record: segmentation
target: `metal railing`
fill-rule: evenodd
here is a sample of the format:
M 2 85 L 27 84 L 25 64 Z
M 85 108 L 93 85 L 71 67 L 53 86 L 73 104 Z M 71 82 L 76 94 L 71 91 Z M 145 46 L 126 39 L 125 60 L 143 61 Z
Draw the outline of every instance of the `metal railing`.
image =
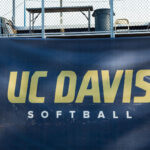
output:
M 25 35 L 32 35 L 41 34 L 43 38 L 45 38 L 45 34 L 49 35 L 53 34 L 54 35 L 66 35 L 70 34 L 75 34 L 79 32 L 81 33 L 92 34 L 110 34 L 113 39 L 115 34 L 136 32 L 143 32 L 141 31 L 149 32 L 150 26 L 150 22 L 149 24 L 150 17 L 149 13 L 150 9 L 150 1 L 148 0 L 90 0 L 0 0 L 0 17 L 4 17 L 10 20 L 12 20 L 18 31 L 18 35 L 24 34 Z M 93 10 L 88 17 L 88 11 L 64 12 L 61 11 L 56 13 L 45 13 L 45 8 L 81 7 L 85 7 L 86 6 L 92 6 Z M 94 16 L 93 17 L 93 13 L 97 10 L 105 9 L 109 10 L 109 14 L 105 15 L 100 14 L 100 17 Z M 33 9 L 40 8 L 42 12 L 35 14 L 34 18 L 32 18 L 33 14 L 34 13 L 30 14 L 26 9 Z M 34 28 L 31 28 L 30 25 L 32 23 L 34 24 Z M 90 33 L 88 27 L 90 23 Z M 106 29 L 105 29 L 101 26 L 106 26 Z M 31 19 L 30 16 L 31 15 Z

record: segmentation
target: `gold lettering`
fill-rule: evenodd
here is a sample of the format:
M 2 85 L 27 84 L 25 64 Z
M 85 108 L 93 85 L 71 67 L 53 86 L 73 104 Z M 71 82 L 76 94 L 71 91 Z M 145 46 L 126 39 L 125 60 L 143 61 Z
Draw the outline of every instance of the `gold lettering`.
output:
M 55 97 L 55 103 L 69 103 L 73 102 L 75 95 L 76 85 L 77 77 L 75 72 L 71 71 L 62 71 L 58 77 L 57 80 L 56 88 Z M 63 96 L 63 94 L 65 79 L 67 76 L 69 79 L 69 83 L 68 92 L 66 96 Z
M 148 76 L 150 76 L 150 70 L 141 70 L 137 72 L 136 77 L 136 86 L 144 90 L 145 90 L 146 94 L 145 92 L 145 96 L 141 97 L 143 96 L 134 97 L 134 103 L 150 103 L 150 83 L 149 83 L 145 81 L 144 82 L 144 77 Z M 150 80 L 149 77 L 147 77 L 148 79 L 149 80 Z
M 25 103 L 27 94 L 28 83 L 29 77 L 29 72 L 23 72 L 22 75 L 20 90 L 19 96 L 17 98 L 15 95 L 16 86 L 17 76 L 18 73 L 16 72 L 10 72 L 10 76 L 8 88 L 8 100 L 12 103 Z
M 83 103 L 84 97 L 87 96 L 92 96 L 93 98 L 93 102 L 96 103 L 100 103 L 100 95 L 99 84 L 98 71 L 88 71 L 85 75 L 84 77 L 81 85 L 80 88 L 76 101 L 76 103 Z M 88 89 L 88 86 L 91 79 L 92 88 L 90 89 Z
M 117 70 L 117 71 L 114 78 L 112 85 L 110 85 L 110 80 L 109 71 L 107 70 L 103 70 L 105 71 L 101 71 L 102 75 L 103 88 L 104 96 L 104 102 L 107 103 L 114 103 L 115 99 L 120 83 L 121 79 L 123 75 L 123 70 Z
M 46 71 L 36 71 L 33 75 L 31 79 L 30 89 L 29 96 L 29 101 L 32 103 L 44 103 L 45 97 L 37 97 L 37 91 L 39 78 L 43 77 L 47 77 L 47 73 L 49 72 Z
M 122 102 L 125 103 L 130 103 L 131 99 L 131 95 L 132 85 L 133 74 L 133 70 L 126 70 L 125 73 L 124 87 L 123 94 L 123 98 Z

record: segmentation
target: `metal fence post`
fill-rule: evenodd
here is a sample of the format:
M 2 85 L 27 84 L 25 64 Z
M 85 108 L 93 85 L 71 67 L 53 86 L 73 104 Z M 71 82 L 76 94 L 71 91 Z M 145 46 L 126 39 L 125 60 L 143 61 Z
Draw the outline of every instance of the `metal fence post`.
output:
M 64 24 L 63 23 L 63 14 L 64 13 L 60 12 L 60 25 Z M 60 0 L 60 5 L 61 9 L 63 6 L 63 2 L 64 1 Z
M 12 13 L 13 11 L 12 17 L 12 21 L 15 26 L 15 0 L 13 0 L 13 4 Z
M 42 0 L 42 37 L 44 40 L 45 36 L 45 26 L 44 28 L 45 22 L 45 11 L 44 4 L 44 0 Z
M 26 27 L 26 0 L 24 0 L 24 27 Z
M 114 9 L 113 0 L 110 0 L 110 26 L 111 34 L 111 38 L 115 38 L 114 29 L 113 25 L 114 23 L 114 12 L 113 7 Z

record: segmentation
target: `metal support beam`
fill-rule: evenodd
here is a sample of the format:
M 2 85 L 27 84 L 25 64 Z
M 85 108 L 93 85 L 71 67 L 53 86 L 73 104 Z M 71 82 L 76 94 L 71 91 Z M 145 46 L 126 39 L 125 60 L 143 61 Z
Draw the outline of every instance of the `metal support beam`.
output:
M 26 0 L 24 0 L 24 27 L 26 27 Z
M 42 1 L 42 38 L 45 39 L 45 11 L 44 4 L 44 0 L 40 0 Z
M 11 5 L 13 6 L 12 11 L 12 21 L 15 26 L 15 11 L 16 13 L 15 9 L 16 5 L 15 7 L 15 0 L 12 0 L 13 4 Z
M 32 30 L 34 30 L 34 13 L 32 13 L 32 21 L 31 19 L 32 25 Z
M 88 11 L 88 30 L 90 33 L 91 23 L 91 17 L 90 8 Z
M 64 13 L 60 12 L 60 24 L 61 30 L 60 28 L 61 32 L 64 32 L 63 23 L 63 14 Z M 60 0 L 60 6 L 62 9 L 63 5 L 63 0 Z
M 32 22 L 31 19 L 31 13 L 29 13 L 29 25 L 30 33 L 32 32 L 31 29 L 32 31 L 31 22 Z
M 82 10 L 81 12 L 85 17 L 87 19 L 88 23 L 88 31 L 90 31 L 91 25 L 91 13 L 89 8 L 88 13 L 88 17 Z
M 114 23 L 114 13 L 113 6 L 114 8 L 113 4 L 113 0 L 110 0 L 110 28 L 111 32 L 110 30 L 111 34 L 111 38 L 115 38 L 114 29 L 113 25 Z
M 60 12 L 60 25 L 64 24 L 63 23 L 63 14 L 64 13 Z M 63 5 L 63 4 L 62 0 L 60 0 L 60 7 L 64 6 Z

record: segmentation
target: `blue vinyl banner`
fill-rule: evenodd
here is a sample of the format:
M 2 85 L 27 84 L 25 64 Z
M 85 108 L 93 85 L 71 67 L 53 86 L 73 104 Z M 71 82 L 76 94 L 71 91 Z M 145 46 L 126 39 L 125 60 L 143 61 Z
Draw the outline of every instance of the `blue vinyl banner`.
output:
M 146 150 L 150 149 L 150 37 L 143 38 L 100 39 L 48 39 L 44 40 L 38 39 L 0 39 L 0 150 L 142 150 Z

